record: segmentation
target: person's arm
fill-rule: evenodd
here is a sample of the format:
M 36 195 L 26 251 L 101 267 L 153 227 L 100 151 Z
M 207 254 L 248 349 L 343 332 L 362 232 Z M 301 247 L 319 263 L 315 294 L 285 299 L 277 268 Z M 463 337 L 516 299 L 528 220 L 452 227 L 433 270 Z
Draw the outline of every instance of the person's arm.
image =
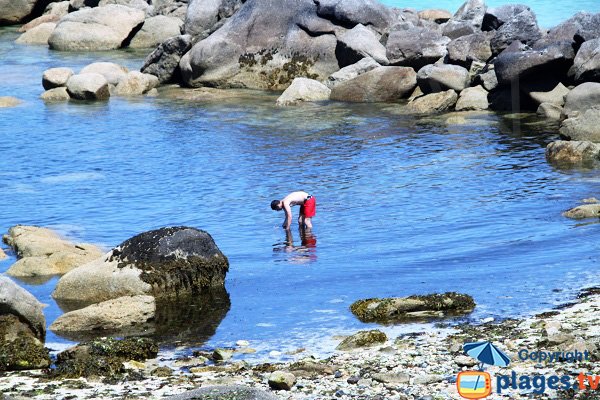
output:
M 292 215 L 291 208 L 289 204 L 289 202 L 284 201 L 283 203 L 283 207 L 285 214 L 285 218 L 284 222 L 282 226 L 285 229 L 290 229 L 292 219 Z

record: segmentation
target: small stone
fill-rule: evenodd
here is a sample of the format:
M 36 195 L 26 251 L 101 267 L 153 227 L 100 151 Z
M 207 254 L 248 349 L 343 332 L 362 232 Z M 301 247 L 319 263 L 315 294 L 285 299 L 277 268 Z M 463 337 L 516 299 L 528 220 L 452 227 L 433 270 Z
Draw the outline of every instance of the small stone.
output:
M 352 376 L 347 379 L 347 383 L 352 384 L 357 384 L 360 380 L 361 378 L 358 376 Z
M 444 380 L 444 376 L 437 374 L 424 374 L 422 375 L 416 376 L 414 380 L 414 384 L 418 384 L 427 385 L 434 383 L 442 382 Z
M 237 346 L 240 347 L 246 347 L 250 345 L 249 341 L 245 340 L 238 340 L 236 343 Z
M 133 360 L 129 360 L 131 361 L 124 362 L 123 365 L 125 369 L 127 369 L 140 370 L 145 369 L 146 366 L 145 363 Z
M 205 364 L 208 360 L 208 358 L 204 357 L 194 357 L 188 358 L 190 357 L 182 359 L 181 359 L 174 362 L 173 365 L 174 366 L 179 368 L 183 368 L 188 367 L 197 366 Z
M 410 377 L 407 373 L 376 373 L 371 375 L 373 380 L 383 383 L 388 384 L 404 384 L 409 383 Z
M 46 102 L 59 101 L 69 101 L 70 97 L 66 88 L 67 87 L 58 87 L 46 91 L 39 97 Z
M 274 390 L 291 390 L 296 382 L 296 377 L 292 374 L 288 372 L 282 371 L 276 371 L 271 373 L 268 379 L 268 383 L 270 388 Z
M 478 361 L 468 356 L 462 355 L 455 358 L 455 363 L 460 367 L 472 367 L 476 365 Z
M 338 371 L 335 372 L 334 377 L 338 379 L 342 377 L 343 376 L 342 372 L 338 370 Z
M 378 330 L 372 330 L 368 331 L 360 331 L 353 335 L 346 338 L 335 349 L 345 351 L 363 347 L 368 347 L 376 345 L 385 343 L 388 337 L 382 332 Z
M 212 359 L 215 361 L 226 361 L 232 358 L 233 354 L 233 350 L 230 349 L 218 348 L 216 349 L 215 349 L 212 355 Z
M 168 377 L 172 376 L 173 373 L 171 369 L 167 367 L 160 367 L 156 368 L 151 371 L 151 375 L 157 377 Z

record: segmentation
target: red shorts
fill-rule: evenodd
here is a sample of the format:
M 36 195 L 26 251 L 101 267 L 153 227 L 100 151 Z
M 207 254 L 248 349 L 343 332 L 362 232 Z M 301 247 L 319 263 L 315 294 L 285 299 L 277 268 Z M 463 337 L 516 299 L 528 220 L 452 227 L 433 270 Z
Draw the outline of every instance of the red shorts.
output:
M 300 214 L 307 218 L 311 218 L 315 216 L 316 212 L 316 197 L 312 196 L 304 202 L 300 209 Z

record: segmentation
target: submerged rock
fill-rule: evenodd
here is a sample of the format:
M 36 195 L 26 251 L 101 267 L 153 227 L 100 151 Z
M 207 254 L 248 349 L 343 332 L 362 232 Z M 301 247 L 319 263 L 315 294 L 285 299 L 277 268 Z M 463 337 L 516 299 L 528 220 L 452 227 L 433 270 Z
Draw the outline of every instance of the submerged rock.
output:
M 451 292 L 440 294 L 420 295 L 401 298 L 369 299 L 357 301 L 351 305 L 350 309 L 355 316 L 363 322 L 372 322 L 385 323 L 400 322 L 414 319 L 434 317 L 442 317 L 450 315 L 457 315 L 469 313 L 474 309 L 475 303 L 472 297 L 468 295 Z
M 128 338 L 120 340 L 112 338 L 105 338 L 82 343 L 58 354 L 53 373 L 54 377 L 69 378 L 92 377 L 109 377 L 124 371 L 123 361 L 143 361 L 158 356 L 158 347 L 153 340 L 145 338 Z
M 332 100 L 355 102 L 385 102 L 396 101 L 409 95 L 416 86 L 416 73 L 412 68 L 404 67 L 386 66 L 382 66 L 360 75 L 353 79 L 340 83 L 333 88 L 330 96 Z
M 19 106 L 17 105 L 23 104 L 21 100 L 14 97 L 8 96 L 0 96 L 0 108 L 5 108 Z
M 585 165 L 600 161 L 600 144 L 596 144 L 588 141 L 555 141 L 548 144 L 545 152 L 547 160 L 552 163 L 569 167 Z
M 583 204 L 585 205 L 578 206 L 567 211 L 563 213 L 563 216 L 573 219 L 600 218 L 600 204 Z
M 283 106 L 292 105 L 300 102 L 309 101 L 321 101 L 328 100 L 331 92 L 329 88 L 323 84 L 317 81 L 305 78 L 295 78 L 291 85 L 287 88 L 277 100 L 276 105 Z
M 351 350 L 359 348 L 370 347 L 382 344 L 387 341 L 387 336 L 382 332 L 378 330 L 371 330 L 367 331 L 360 331 L 348 337 L 341 342 L 335 349 L 345 351 Z
M 278 400 L 278 397 L 268 392 L 258 389 L 240 385 L 230 385 L 226 386 L 209 386 L 198 389 L 191 390 L 177 395 L 166 397 L 167 400 L 193 400 L 197 399 L 208 400 L 222 400 L 226 399 L 245 400 Z
M 226 273 L 229 267 L 228 260 L 221 252 L 210 235 L 204 231 L 188 227 L 167 227 L 140 234 L 122 243 L 103 257 L 68 273 L 60 279 L 52 295 L 56 300 L 95 303 L 123 296 L 149 294 L 159 298 L 173 298 L 190 295 L 214 287 L 223 287 Z

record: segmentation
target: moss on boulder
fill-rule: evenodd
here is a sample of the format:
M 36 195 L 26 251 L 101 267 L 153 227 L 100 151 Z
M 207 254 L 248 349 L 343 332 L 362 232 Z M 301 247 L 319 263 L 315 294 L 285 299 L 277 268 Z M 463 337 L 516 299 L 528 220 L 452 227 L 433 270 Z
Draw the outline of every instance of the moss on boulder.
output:
M 14 315 L 8 314 L 0 316 L 0 371 L 24 370 L 46 368 L 50 366 L 50 360 L 48 351 L 27 325 L 20 321 L 18 317 Z
M 441 294 L 418 295 L 401 298 L 385 298 L 381 299 L 377 298 L 359 300 L 353 303 L 350 308 L 353 314 L 359 318 L 362 322 L 371 322 L 386 323 L 401 322 L 409 320 L 465 314 L 471 312 L 475 307 L 475 302 L 471 296 L 454 292 L 449 292 Z
M 367 331 L 360 331 L 353 335 L 346 338 L 338 345 L 336 349 L 344 351 L 350 350 L 358 348 L 369 347 L 376 345 L 385 343 L 387 340 L 387 336 L 382 332 L 378 330 L 371 330 Z

